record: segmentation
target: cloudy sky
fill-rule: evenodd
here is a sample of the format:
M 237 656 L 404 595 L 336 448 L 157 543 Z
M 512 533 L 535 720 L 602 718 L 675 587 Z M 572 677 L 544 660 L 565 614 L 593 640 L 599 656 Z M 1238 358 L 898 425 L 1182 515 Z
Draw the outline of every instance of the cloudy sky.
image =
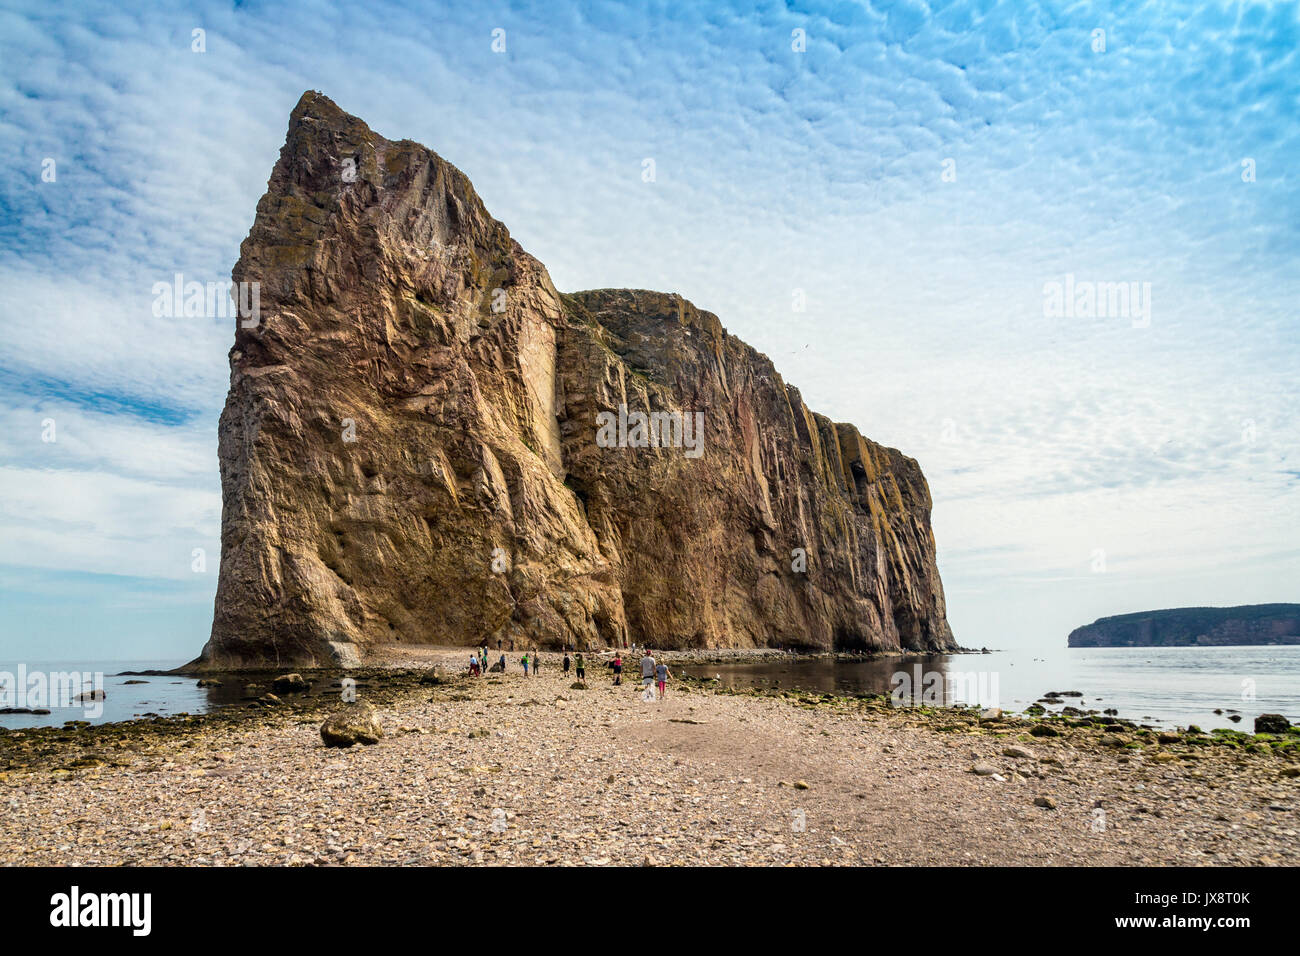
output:
M 1300 359 L 1300 15 L 1295 4 L 1116 4 L 1006 2 L 745 4 L 483 3 L 404 5 L 381 3 L 62 4 L 4 0 L 0 21 L 0 309 L 0 656 L 184 659 L 195 655 L 209 633 L 219 551 L 220 498 L 215 429 L 228 381 L 229 320 L 154 318 L 151 287 L 179 272 L 202 281 L 227 280 L 302 91 L 316 88 L 387 136 L 420 140 L 468 173 L 490 209 L 549 270 L 559 289 L 623 286 L 679 291 L 770 357 L 813 407 L 919 459 L 935 496 L 934 524 L 954 632 L 964 646 L 1060 646 L 1071 628 L 1106 614 L 1170 606 L 1300 600 L 1300 403 L 1295 382 Z M 1138 283 L 1126 315 L 1051 309 L 1046 292 L 1069 277 L 1077 294 L 1101 283 Z

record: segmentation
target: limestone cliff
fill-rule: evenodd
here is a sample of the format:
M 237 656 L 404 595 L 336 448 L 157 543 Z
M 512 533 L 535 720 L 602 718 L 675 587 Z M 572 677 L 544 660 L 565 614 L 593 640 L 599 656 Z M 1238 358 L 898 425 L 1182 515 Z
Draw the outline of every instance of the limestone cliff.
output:
M 236 282 L 260 282 L 260 315 L 240 323 L 230 355 L 231 386 L 218 433 L 223 493 L 222 554 L 212 633 L 199 667 L 350 663 L 388 642 L 591 647 L 632 641 L 657 647 L 953 648 L 934 552 L 928 487 L 916 462 L 810 410 L 764 356 L 725 332 L 717 317 L 674 295 L 624 289 L 557 294 L 546 271 L 488 214 L 465 175 L 423 146 L 384 139 L 321 95 L 307 92 L 292 113 L 287 139 L 233 273 Z M 638 413 L 654 413 L 656 446 L 644 447 Z

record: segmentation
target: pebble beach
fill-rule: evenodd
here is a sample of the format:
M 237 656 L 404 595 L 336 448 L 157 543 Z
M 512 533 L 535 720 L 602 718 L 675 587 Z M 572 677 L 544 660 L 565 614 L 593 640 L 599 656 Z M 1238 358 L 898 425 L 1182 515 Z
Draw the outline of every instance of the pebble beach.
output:
M 1298 865 L 1300 855 L 1300 737 L 1153 732 L 1123 722 L 981 714 L 961 709 L 893 709 L 887 699 L 784 692 L 728 692 L 709 681 L 671 680 L 665 701 L 644 701 L 634 665 L 618 687 L 597 660 L 589 659 L 585 690 L 561 674 L 560 655 L 545 654 L 541 676 L 524 677 L 513 653 L 506 674 L 462 675 L 468 649 L 429 650 L 356 673 L 358 698 L 373 708 L 384 735 L 374 746 L 325 747 L 319 729 L 325 718 L 351 707 L 332 693 L 275 696 L 209 715 L 0 733 L 0 865 L 1020 865 Z M 340 672 L 306 674 L 319 688 L 335 685 Z

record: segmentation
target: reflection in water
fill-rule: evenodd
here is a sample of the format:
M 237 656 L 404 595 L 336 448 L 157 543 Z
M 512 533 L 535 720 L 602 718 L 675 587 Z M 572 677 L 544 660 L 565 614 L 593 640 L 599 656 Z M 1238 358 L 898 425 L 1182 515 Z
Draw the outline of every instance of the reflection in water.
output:
M 897 706 L 1000 706 L 998 671 L 970 667 L 978 658 L 973 656 L 931 655 L 853 659 L 793 658 L 784 662 L 761 662 L 749 664 L 682 666 L 681 673 L 695 677 L 717 677 L 723 685 L 734 688 L 795 689 L 849 696 L 890 695 Z
M 914 656 L 853 659 L 793 658 L 787 662 L 759 662 L 747 664 L 707 665 L 683 665 L 677 669 L 685 675 L 695 677 L 717 677 L 724 686 L 735 688 L 782 688 L 854 696 L 900 693 L 918 696 L 937 684 L 945 696 L 941 703 L 952 703 L 949 668 L 961 659 L 948 655 L 918 655 Z M 904 674 L 906 680 L 895 680 L 895 674 Z

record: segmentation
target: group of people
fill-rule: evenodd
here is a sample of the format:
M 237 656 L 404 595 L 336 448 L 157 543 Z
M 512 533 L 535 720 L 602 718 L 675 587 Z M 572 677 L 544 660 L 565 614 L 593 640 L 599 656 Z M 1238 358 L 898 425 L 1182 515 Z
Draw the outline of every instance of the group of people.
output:
M 640 662 L 643 689 L 648 692 L 653 684 L 659 700 L 666 698 L 666 686 L 671 674 L 667 664 L 655 660 L 649 649 L 645 649 Z M 469 674 L 476 676 L 486 675 L 489 669 L 505 673 L 507 666 L 506 654 L 501 653 L 497 662 L 489 668 L 487 647 L 483 644 L 477 653 L 470 656 Z M 576 673 L 576 680 L 585 682 L 586 664 L 583 652 L 577 652 L 572 658 L 567 648 L 562 659 L 562 674 L 567 680 L 571 667 Z M 542 664 L 540 653 L 535 649 L 531 652 L 525 651 L 520 660 L 525 677 L 538 675 Z M 614 685 L 621 685 L 624 662 L 618 651 L 608 665 L 612 671 Z
M 501 653 L 498 662 L 490 668 L 488 664 L 488 653 L 486 645 L 482 645 L 477 653 L 471 655 L 469 669 L 470 674 L 476 676 L 484 675 L 492 668 L 503 673 L 506 668 L 506 654 Z

